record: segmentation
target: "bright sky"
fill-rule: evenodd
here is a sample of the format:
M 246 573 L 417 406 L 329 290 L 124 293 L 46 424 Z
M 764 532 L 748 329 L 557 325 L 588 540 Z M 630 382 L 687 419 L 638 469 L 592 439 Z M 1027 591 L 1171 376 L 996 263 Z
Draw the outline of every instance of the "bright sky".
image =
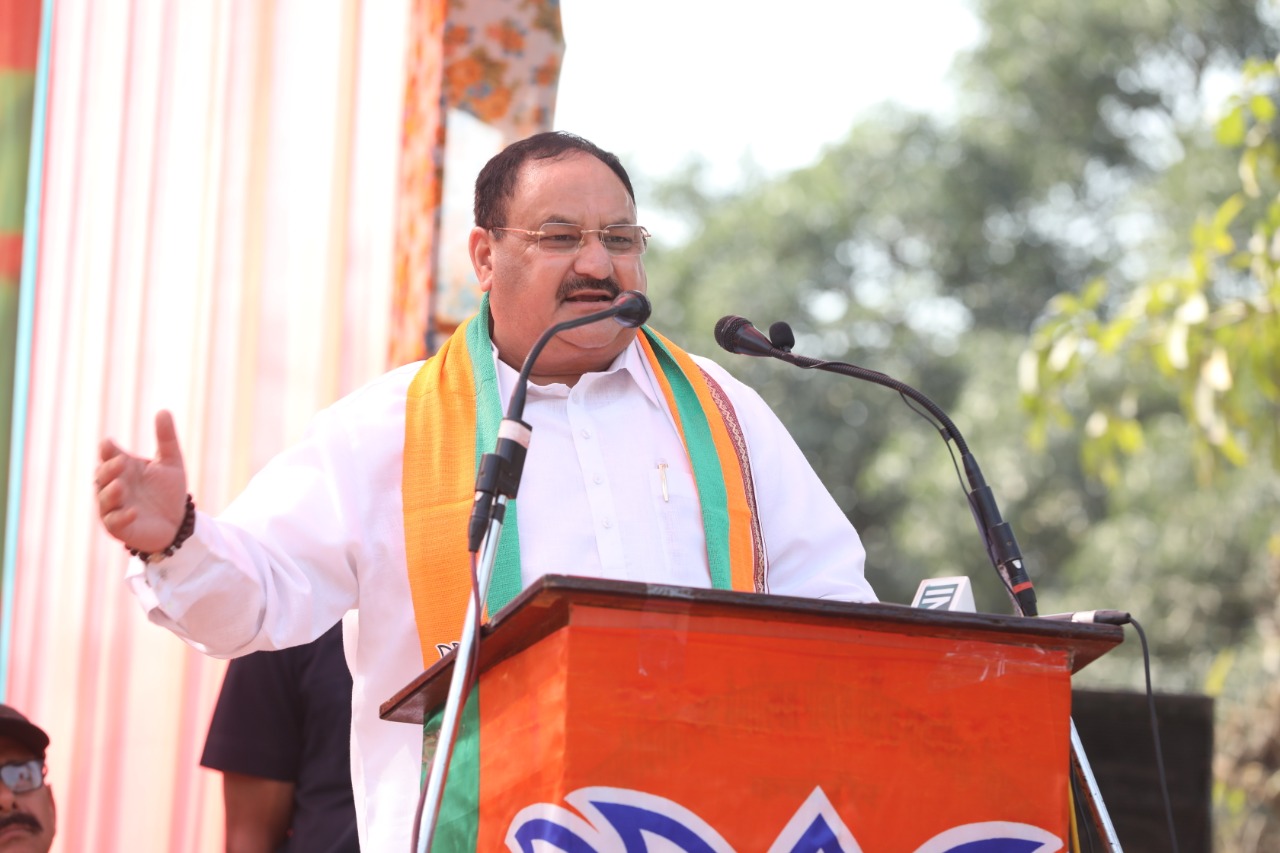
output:
M 697 154 L 712 164 L 715 182 L 729 185 L 740 173 L 744 155 L 771 174 L 814 163 L 824 146 L 842 138 L 862 111 L 887 99 L 936 113 L 950 109 L 953 100 L 947 73 L 956 51 L 975 43 L 980 26 L 964 0 L 789 0 L 780 4 L 742 0 L 560 0 L 566 46 L 554 127 L 575 132 L 618 154 L 632 173 L 661 178 Z

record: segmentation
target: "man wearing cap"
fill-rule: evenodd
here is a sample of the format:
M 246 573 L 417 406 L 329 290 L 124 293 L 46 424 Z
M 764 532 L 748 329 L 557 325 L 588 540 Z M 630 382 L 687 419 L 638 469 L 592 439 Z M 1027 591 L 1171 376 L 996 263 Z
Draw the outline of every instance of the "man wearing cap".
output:
M 0 853 L 48 853 L 56 831 L 55 806 L 51 789 L 45 783 L 45 755 L 49 740 L 48 736 L 18 711 L 7 705 L 0 704 Z

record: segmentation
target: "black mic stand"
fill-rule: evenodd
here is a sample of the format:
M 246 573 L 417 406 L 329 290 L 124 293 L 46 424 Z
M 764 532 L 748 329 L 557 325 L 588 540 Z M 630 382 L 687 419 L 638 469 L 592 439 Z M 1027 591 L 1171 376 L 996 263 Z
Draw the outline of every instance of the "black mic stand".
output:
M 1004 582 L 1018 615 L 1037 616 L 1035 595 L 1011 528 L 1001 517 L 992 493 L 958 429 L 944 411 L 921 392 L 887 375 L 848 363 L 823 361 L 792 353 L 795 339 L 789 326 L 782 322 L 773 323 L 768 339 L 745 318 L 726 316 L 717 323 L 714 336 L 723 349 L 739 354 L 773 357 L 802 368 L 834 372 L 888 387 L 923 406 L 940 424 L 944 439 L 954 440 L 961 454 L 964 470 L 972 488 L 968 499 L 993 564 Z M 1110 852 L 1121 853 L 1122 848 L 1077 731 L 1074 720 L 1069 720 L 1072 768 L 1083 789 L 1083 803 Z
M 990 559 L 1005 586 L 1017 616 L 1037 616 L 1037 607 L 1034 588 L 1026 572 L 1021 553 L 1011 528 L 1002 518 L 993 494 L 959 430 L 944 411 L 920 391 L 885 374 L 848 363 L 819 360 L 790 352 L 794 337 L 784 323 L 774 323 L 770 330 L 771 338 L 765 338 L 749 321 L 739 317 L 725 317 L 717 324 L 715 337 L 720 346 L 731 352 L 772 357 L 805 369 L 817 369 L 841 374 L 887 387 L 916 402 L 935 418 L 945 439 L 955 442 L 971 491 L 966 495 Z M 774 344 L 774 340 L 787 345 L 784 349 Z
M 536 359 L 550 340 L 561 332 L 610 318 L 627 327 L 638 327 L 647 320 L 651 312 L 650 300 L 638 291 L 623 291 L 613 301 L 608 309 L 556 324 L 542 334 L 526 356 L 505 417 L 500 424 L 498 440 L 494 451 L 482 456 L 477 476 L 476 494 L 468 527 L 468 548 L 474 556 L 478 551 L 475 595 L 470 596 L 461 635 L 453 653 L 454 663 L 440 730 L 425 789 L 421 817 L 415 829 L 416 836 L 422 829 L 414 853 L 427 853 L 431 848 L 450 761 L 467 692 L 472 660 L 478 646 L 480 618 L 476 603 L 486 599 L 499 544 L 507 502 L 516 497 L 532 429 L 522 418 L 529 377 Z

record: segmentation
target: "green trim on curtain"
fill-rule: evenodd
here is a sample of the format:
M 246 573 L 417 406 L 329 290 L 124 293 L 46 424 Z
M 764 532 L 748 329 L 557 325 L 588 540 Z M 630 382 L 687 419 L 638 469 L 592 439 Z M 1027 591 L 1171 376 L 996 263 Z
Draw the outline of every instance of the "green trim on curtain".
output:
M 20 497 L 22 486 L 25 427 L 30 396 L 31 355 L 34 323 L 35 289 L 37 281 L 40 221 L 45 152 L 48 123 L 49 63 L 55 0 L 44 0 L 42 5 L 31 132 L 31 140 L 23 234 L 23 261 L 19 285 L 12 407 L 12 432 L 7 450 L 9 462 L 4 520 L 2 579 L 0 586 L 0 701 L 6 700 L 12 642 L 13 610 Z

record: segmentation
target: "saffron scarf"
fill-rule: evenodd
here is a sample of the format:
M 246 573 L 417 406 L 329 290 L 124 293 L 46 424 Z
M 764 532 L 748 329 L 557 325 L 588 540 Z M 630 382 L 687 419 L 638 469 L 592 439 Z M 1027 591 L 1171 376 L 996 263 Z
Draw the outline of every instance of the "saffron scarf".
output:
M 471 590 L 466 530 L 474 498 L 475 479 L 481 457 L 495 447 L 503 410 L 490 338 L 487 295 L 477 314 L 459 327 L 435 356 L 423 363 L 407 393 L 402 490 L 407 567 L 424 668 L 445 654 L 460 635 Z M 744 436 L 730 402 L 717 383 L 682 350 L 646 326 L 638 337 L 690 458 L 700 504 L 712 587 L 766 591 L 766 569 Z M 450 849 L 475 849 L 478 829 L 480 747 L 478 692 L 472 692 L 463 709 L 436 824 L 435 839 Z M 521 590 L 516 501 L 508 505 L 485 606 L 495 614 Z M 423 777 L 434 755 L 442 713 L 440 708 L 424 722 Z M 460 464 L 470 454 L 473 465 Z
M 424 666 L 432 665 L 458 639 L 471 590 L 466 530 L 474 498 L 476 474 L 481 456 L 494 449 L 503 411 L 489 333 L 488 297 L 484 298 L 478 313 L 463 324 L 421 368 L 408 389 L 402 488 L 407 565 Z M 754 510 L 754 495 L 743 433 L 724 390 L 681 349 L 646 326 L 638 337 L 663 393 L 690 460 L 700 502 L 712 587 L 764 592 L 766 586 L 763 543 Z M 509 502 L 485 604 L 489 613 L 495 613 L 521 591 L 516 505 Z M 469 457 L 473 464 L 459 464 Z

